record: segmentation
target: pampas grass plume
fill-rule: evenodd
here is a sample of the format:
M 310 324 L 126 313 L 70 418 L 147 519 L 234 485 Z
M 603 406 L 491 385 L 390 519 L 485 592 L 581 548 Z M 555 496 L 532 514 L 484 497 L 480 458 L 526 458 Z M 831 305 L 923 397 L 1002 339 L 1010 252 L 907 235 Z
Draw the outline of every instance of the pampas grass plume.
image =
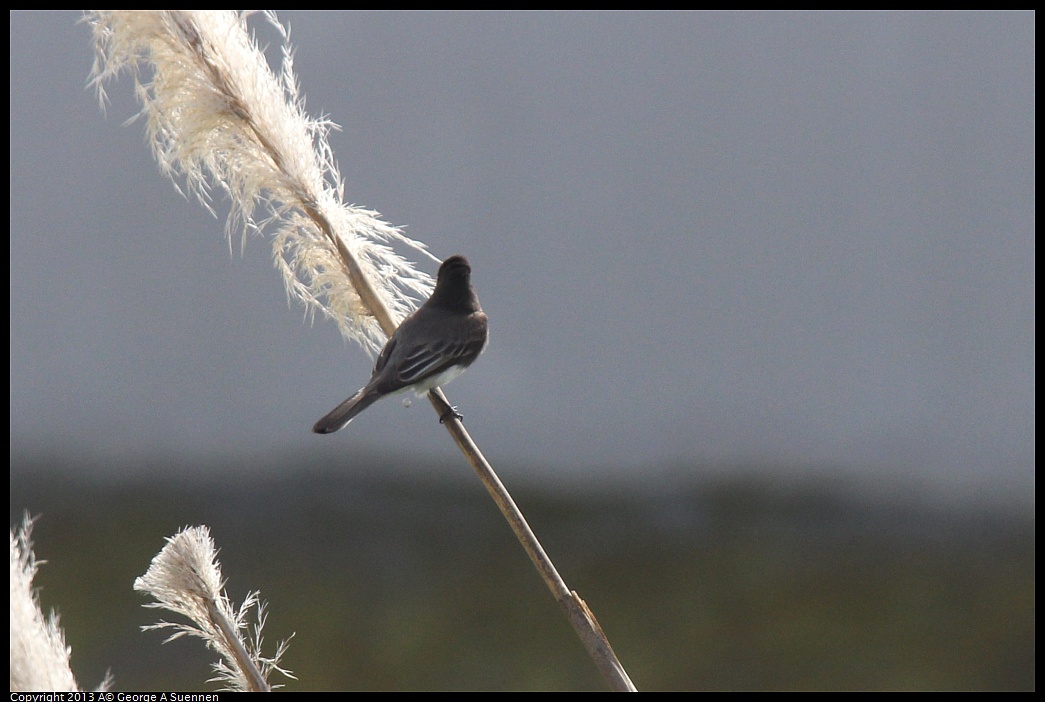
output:
M 33 520 L 26 516 L 19 530 L 10 532 L 10 589 L 10 691 L 52 691 L 73 692 L 79 690 L 69 664 L 71 650 L 66 646 L 55 612 L 45 617 L 41 610 L 40 603 L 32 583 L 41 562 L 35 558 L 30 537 Z
M 161 607 L 190 619 L 191 624 L 164 622 L 144 627 L 148 629 L 174 629 L 167 641 L 186 635 L 199 637 L 220 654 L 221 660 L 213 665 L 217 674 L 213 680 L 222 681 L 235 691 L 271 691 L 266 678 L 273 670 L 293 679 L 293 674 L 279 667 L 279 661 L 286 649 L 286 642 L 280 642 L 273 657 L 267 658 L 261 655 L 261 631 L 265 622 L 265 608 L 257 592 L 249 593 L 238 610 L 234 609 L 226 594 L 214 543 L 206 527 L 186 528 L 168 539 L 168 543 L 153 560 L 145 575 L 135 580 L 134 588 L 152 595 L 158 601 L 145 606 Z M 257 623 L 251 628 L 248 624 L 248 615 L 253 610 L 257 611 Z
M 278 75 L 272 71 L 246 24 L 251 13 L 229 11 L 89 11 L 85 18 L 92 28 L 96 52 L 92 81 L 104 106 L 104 83 L 125 71 L 132 76 L 151 146 L 162 171 L 184 186 L 210 209 L 213 189 L 226 193 L 230 206 L 225 232 L 267 231 L 272 234 L 274 262 L 282 274 L 288 295 L 301 301 L 310 315 L 318 313 L 336 322 L 344 338 L 358 342 L 371 353 L 380 349 L 397 324 L 432 290 L 432 279 L 395 252 L 390 244 L 404 245 L 428 256 L 424 246 L 378 218 L 379 213 L 343 204 L 343 184 L 327 138 L 332 122 L 308 117 L 298 91 L 288 34 L 271 12 L 258 13 L 282 36 L 282 64 Z

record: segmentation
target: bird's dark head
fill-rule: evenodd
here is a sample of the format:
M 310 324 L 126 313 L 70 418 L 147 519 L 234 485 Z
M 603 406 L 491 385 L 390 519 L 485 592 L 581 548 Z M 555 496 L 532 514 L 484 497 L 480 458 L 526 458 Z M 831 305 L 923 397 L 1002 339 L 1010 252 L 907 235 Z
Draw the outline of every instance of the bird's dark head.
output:
M 468 279 L 470 275 L 471 269 L 469 262 L 464 256 L 459 255 L 455 255 L 446 259 L 441 265 L 438 272 L 438 280 L 441 281 L 445 279 L 460 278 Z
M 481 309 L 470 279 L 471 268 L 468 261 L 464 256 L 455 255 L 446 259 L 439 268 L 436 286 L 429 303 L 447 308 L 451 308 L 467 312 L 473 312 Z

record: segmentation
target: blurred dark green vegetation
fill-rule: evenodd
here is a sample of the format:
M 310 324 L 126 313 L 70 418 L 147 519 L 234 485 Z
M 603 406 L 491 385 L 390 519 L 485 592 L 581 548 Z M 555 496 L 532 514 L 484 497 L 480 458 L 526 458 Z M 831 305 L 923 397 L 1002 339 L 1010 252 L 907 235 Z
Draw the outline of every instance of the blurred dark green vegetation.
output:
M 292 460 L 281 477 L 249 477 L 226 466 L 139 465 L 122 472 L 170 478 L 102 479 L 92 467 L 13 461 L 11 471 L 11 524 L 19 523 L 24 510 L 38 517 L 33 533 L 37 557 L 46 561 L 35 581 L 45 608 L 58 609 L 79 684 L 93 688 L 111 668 L 117 690 L 211 690 L 210 653 L 199 640 L 185 638 L 163 645 L 164 632 L 141 632 L 138 627 L 177 615 L 141 607 L 148 600 L 131 588 L 169 536 L 185 525 L 208 524 L 216 541 L 229 595 L 239 603 L 247 590 L 258 589 L 269 604 L 265 651 L 296 631 L 283 663 L 298 680 L 272 679 L 290 690 L 599 690 L 605 687 L 541 580 L 477 481 L 437 481 L 426 466 L 395 466 L 387 478 L 339 476 L 334 466 L 307 471 Z M 659 493 L 632 491 L 598 495 L 509 487 L 568 584 L 590 604 L 639 690 L 1033 690 L 1035 681 L 1034 514 L 981 505 L 943 506 L 915 500 L 875 499 L 813 480 L 764 480 L 748 477 L 705 481 Z M 201 482 L 175 476 L 211 475 Z

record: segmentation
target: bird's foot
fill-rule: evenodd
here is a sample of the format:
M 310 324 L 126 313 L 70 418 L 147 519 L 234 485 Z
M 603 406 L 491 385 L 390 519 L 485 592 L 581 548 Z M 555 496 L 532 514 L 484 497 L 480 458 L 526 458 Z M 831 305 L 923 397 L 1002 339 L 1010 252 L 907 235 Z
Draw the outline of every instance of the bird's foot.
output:
M 459 420 L 463 420 L 463 416 L 458 412 L 456 407 L 450 406 L 448 410 L 441 415 L 439 421 L 442 425 L 447 419 L 452 418 Z

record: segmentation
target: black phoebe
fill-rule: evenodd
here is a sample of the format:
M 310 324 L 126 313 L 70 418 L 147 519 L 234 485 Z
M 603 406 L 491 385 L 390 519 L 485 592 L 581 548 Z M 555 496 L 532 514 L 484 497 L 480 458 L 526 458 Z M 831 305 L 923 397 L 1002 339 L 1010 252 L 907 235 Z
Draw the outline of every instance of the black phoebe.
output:
M 465 256 L 455 255 L 445 260 L 440 267 L 435 288 L 429 299 L 411 315 L 404 319 L 388 341 L 377 359 L 371 379 L 364 387 L 316 423 L 312 431 L 322 434 L 332 433 L 344 427 L 357 415 L 383 396 L 398 393 L 410 389 L 420 396 L 435 387 L 443 385 L 460 375 L 482 352 L 488 342 L 488 321 L 470 281 L 471 268 Z

